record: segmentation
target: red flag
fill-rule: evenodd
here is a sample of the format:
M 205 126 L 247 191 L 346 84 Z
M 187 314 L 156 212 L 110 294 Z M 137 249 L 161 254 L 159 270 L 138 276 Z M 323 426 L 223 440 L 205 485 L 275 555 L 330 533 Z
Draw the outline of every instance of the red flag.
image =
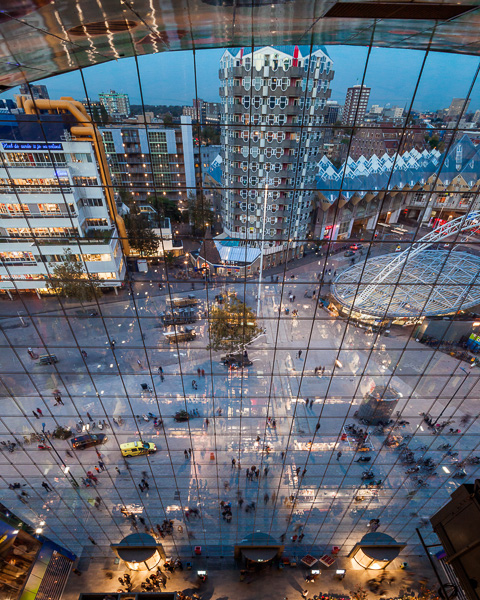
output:
M 298 64 L 299 50 L 298 46 L 295 46 L 294 50 L 292 66 L 296 67 Z
M 243 60 L 244 48 L 242 47 L 240 51 L 240 65 L 242 65 L 243 64 Z

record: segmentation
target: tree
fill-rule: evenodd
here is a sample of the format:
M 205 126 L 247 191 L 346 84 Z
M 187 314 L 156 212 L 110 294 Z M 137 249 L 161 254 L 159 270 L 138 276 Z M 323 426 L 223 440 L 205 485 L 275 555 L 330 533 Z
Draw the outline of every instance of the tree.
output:
M 187 207 L 189 217 L 189 221 L 195 230 L 203 232 L 208 228 L 207 222 L 210 226 L 213 221 L 213 210 L 211 202 L 202 194 L 188 196 Z
M 210 144 L 216 145 L 220 144 L 220 127 L 208 125 L 203 128 L 201 135 L 203 140 Z
M 47 287 L 60 296 L 78 299 L 81 304 L 85 301 L 89 301 L 101 295 L 100 283 L 96 274 L 87 274 L 78 255 L 73 254 L 70 248 L 64 248 L 64 262 L 54 266 L 50 277 L 47 281 Z
M 158 254 L 158 248 L 160 241 L 159 236 L 155 233 L 151 227 L 148 219 L 145 215 L 141 214 L 130 213 L 125 219 L 125 223 L 127 231 L 127 235 L 130 246 L 134 249 L 139 252 L 140 256 L 150 256 Z
M 257 320 L 253 310 L 235 297 L 229 297 L 225 304 L 212 309 L 210 315 L 209 334 L 210 342 L 207 348 L 216 351 L 223 350 L 230 352 L 241 350 L 264 330 L 257 326 Z
M 166 265 L 172 267 L 175 262 L 175 257 L 172 251 L 171 251 L 164 253 L 164 261 Z

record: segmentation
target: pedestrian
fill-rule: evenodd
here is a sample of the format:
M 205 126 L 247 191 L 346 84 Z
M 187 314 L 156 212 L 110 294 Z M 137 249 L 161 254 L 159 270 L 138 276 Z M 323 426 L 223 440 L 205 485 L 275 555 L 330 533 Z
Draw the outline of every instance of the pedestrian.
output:
M 307 409 L 309 405 L 309 398 L 306 398 L 305 402 Z
M 105 463 L 104 465 L 103 461 L 99 460 L 99 466 L 102 471 L 105 471 L 106 470 Z
M 264 469 L 264 476 L 268 476 L 269 468 L 267 465 Z
M 302 472 L 302 477 L 304 477 L 307 471 L 307 470 L 305 467 Z
M 318 422 L 315 427 L 315 431 L 318 431 L 320 428 L 320 423 Z
M 195 389 L 196 387 L 196 381 L 194 380 L 192 380 L 192 388 Z
M 52 489 L 49 485 L 48 483 L 44 482 L 42 482 L 42 486 L 47 492 L 48 494 L 51 490 L 52 492 Z
M 82 572 L 76 568 L 72 569 L 72 571 L 75 575 L 80 576 L 82 575 Z
M 89 541 L 94 545 L 98 545 L 97 544 L 94 538 L 90 536 L 88 536 Z
M 97 458 L 100 459 L 102 458 L 102 456 L 100 452 L 99 452 L 97 448 L 95 449 L 97 456 Z
M 297 358 L 300 359 L 302 355 L 302 350 L 299 350 L 298 353 Z
M 99 466 L 96 466 L 94 467 L 96 472 L 99 473 L 100 473 L 101 470 L 100 470 Z
M 38 419 L 40 418 L 38 414 L 33 410 L 32 409 L 33 415 L 36 416 L 34 417 Z
M 295 302 L 296 297 L 297 296 L 293 295 L 293 300 L 291 301 Z
M 205 420 L 205 426 L 208 430 L 209 423 L 209 419 L 207 417 Z
M 149 489 L 149 485 L 147 481 L 143 479 L 142 482 L 144 486 L 144 489 L 145 487 L 148 491 Z
M 142 364 L 140 360 L 138 359 L 137 358 L 137 363 L 140 368 L 142 368 Z
M 303 590 L 301 594 L 304 599 L 306 599 L 308 595 L 308 590 Z
M 42 413 L 41 409 L 38 408 L 36 409 L 37 413 L 41 416 L 43 416 L 43 413 Z
M 203 368 L 201 371 L 201 376 L 204 377 L 205 377 L 205 372 Z
M 115 469 L 118 474 L 121 475 L 121 472 L 118 466 L 116 466 Z
M 189 447 L 188 452 L 189 458 L 191 458 L 192 453 L 192 449 L 190 448 Z
M 248 467 L 246 470 L 246 475 L 247 481 L 250 477 L 250 471 Z
M 340 451 L 338 451 L 336 457 L 337 462 L 341 457 L 342 456 L 342 452 Z
M 325 370 L 325 366 L 323 366 L 322 369 L 322 373 L 321 373 L 323 377 Z
M 259 477 L 259 471 L 258 468 L 255 472 L 255 476 L 257 480 Z
M 236 459 L 234 458 L 232 458 L 231 463 L 231 467 L 232 469 L 235 468 L 236 464 Z
M 266 493 L 264 495 L 264 504 L 267 504 L 269 500 L 269 495 L 270 494 Z
M 162 366 L 158 366 L 158 372 L 159 374 L 163 374 L 163 370 Z
M 91 416 L 89 412 L 85 413 L 87 414 L 87 418 L 88 418 L 90 422 L 93 422 L 93 418 Z
M 282 451 L 281 454 L 281 459 L 283 462 L 285 455 L 285 451 Z
M 87 357 L 88 356 L 86 351 L 85 350 L 81 350 L 81 353 L 82 357 L 86 359 Z
M 240 508 L 241 509 L 244 502 L 243 498 L 239 498 L 238 503 L 238 504 Z
M 163 374 L 160 374 L 161 383 L 162 382 L 163 382 L 165 378 Z
M 296 475 L 298 476 L 301 470 L 301 469 L 302 468 L 298 467 L 294 470 L 296 470 Z
M 141 482 L 138 486 L 142 493 L 145 489 L 145 488 Z
M 312 297 L 315 299 L 316 295 L 316 290 L 314 290 L 313 293 Z
M 188 459 L 189 457 L 188 451 L 185 449 L 184 452 L 185 459 Z
M 201 375 L 201 369 L 199 368 L 197 368 L 197 376 L 200 377 Z

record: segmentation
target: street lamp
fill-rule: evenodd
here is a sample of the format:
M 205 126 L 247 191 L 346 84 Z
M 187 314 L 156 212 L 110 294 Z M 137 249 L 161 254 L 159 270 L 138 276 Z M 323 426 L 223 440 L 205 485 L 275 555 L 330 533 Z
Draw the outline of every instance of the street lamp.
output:
M 261 251 L 260 260 L 260 268 L 258 285 L 257 296 L 257 309 L 256 314 L 258 319 L 260 312 L 260 306 L 261 288 L 263 269 L 263 255 L 265 234 L 266 212 L 267 208 L 268 188 L 269 181 L 268 177 L 265 177 L 265 187 L 264 200 L 263 213 L 262 234 L 260 247 Z

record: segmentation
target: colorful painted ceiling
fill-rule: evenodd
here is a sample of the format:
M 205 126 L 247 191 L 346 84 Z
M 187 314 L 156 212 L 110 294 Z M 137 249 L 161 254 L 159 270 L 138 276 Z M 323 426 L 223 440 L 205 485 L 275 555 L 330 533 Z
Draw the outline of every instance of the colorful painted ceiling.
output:
M 473 54 L 480 54 L 480 16 L 478 6 L 469 0 L 448 4 L 429 2 L 342 2 L 298 0 L 155 0 L 11 0 L 2 0 L 0 14 L 0 85 L 5 89 L 22 83 L 125 57 L 175 50 L 187 50 L 220 47 L 254 47 L 258 45 L 286 45 L 341 44 L 418 49 Z

